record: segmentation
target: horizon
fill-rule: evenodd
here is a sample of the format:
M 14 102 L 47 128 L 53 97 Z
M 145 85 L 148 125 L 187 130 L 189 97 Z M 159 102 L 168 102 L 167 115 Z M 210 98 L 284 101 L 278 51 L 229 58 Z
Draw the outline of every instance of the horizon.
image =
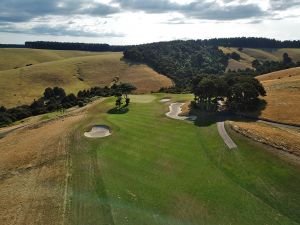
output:
M 18 0 L 5 0 L 1 3 L 0 24 L 0 43 L 11 44 L 21 44 L 27 41 L 45 41 L 95 43 L 107 43 L 111 45 L 128 45 L 177 40 L 202 39 L 240 37 L 261 37 L 279 40 L 300 40 L 300 30 L 294 28 L 300 25 L 299 18 L 300 0 L 283 1 L 279 0 L 268 0 L 264 1 L 254 0 L 207 0 L 203 1 L 195 0 L 150 0 L 146 1 L 134 0 L 129 1 L 111 0 L 78 0 L 74 1 L 66 0 L 47 0 L 40 4 L 38 0 L 33 0 L 29 2 Z
M 220 39 L 227 38 L 225 39 L 244 38 L 261 38 L 278 41 L 283 42 L 288 41 L 286 42 L 293 41 L 300 41 L 300 39 L 286 39 L 282 40 L 274 38 L 256 37 L 248 36 L 250 37 L 221 37 L 217 38 L 199 39 L 178 39 L 170 40 L 158 41 L 135 44 L 131 44 L 134 45 L 140 45 L 156 43 L 164 42 L 179 41 L 202 41 L 216 39 Z M 80 43 L 87 44 L 107 44 L 111 46 L 129 46 L 131 45 L 126 45 L 112 44 L 101 42 L 86 42 L 62 41 L 56 40 L 58 41 L 48 40 L 26 41 L 22 43 L 1 43 L 0 41 L 0 45 L 24 45 L 25 47 L 26 42 L 48 42 L 67 43 L 75 43 L 82 44 Z

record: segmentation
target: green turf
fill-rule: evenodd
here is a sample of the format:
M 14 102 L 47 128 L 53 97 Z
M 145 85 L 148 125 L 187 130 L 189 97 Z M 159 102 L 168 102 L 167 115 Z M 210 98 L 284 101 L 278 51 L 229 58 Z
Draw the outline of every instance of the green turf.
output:
M 250 224 L 300 224 L 300 184 L 299 169 L 289 165 L 246 139 L 234 136 L 239 148 L 233 151 L 227 149 L 218 134 L 215 124 L 205 127 L 198 127 L 189 122 L 173 120 L 165 117 L 166 105 L 158 102 L 160 98 L 165 96 L 159 94 L 154 102 L 146 104 L 138 103 L 131 104 L 129 112 L 125 114 L 106 114 L 107 110 L 113 107 L 114 101 L 110 99 L 94 108 L 91 108 L 85 120 L 79 124 L 70 141 L 71 160 L 70 199 L 70 219 L 72 224 L 118 224 L 138 225 L 147 224 L 152 225 L 159 224 L 164 225 L 189 224 Z M 83 136 L 83 132 L 95 124 L 105 124 L 111 126 L 113 133 L 110 137 L 103 139 L 88 139 Z M 186 100 L 192 96 L 170 95 L 173 100 Z

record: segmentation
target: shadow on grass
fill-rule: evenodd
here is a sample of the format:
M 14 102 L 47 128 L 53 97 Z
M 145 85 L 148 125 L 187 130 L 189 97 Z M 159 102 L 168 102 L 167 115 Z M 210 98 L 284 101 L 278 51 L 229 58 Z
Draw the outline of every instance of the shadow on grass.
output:
M 257 121 L 262 112 L 266 107 L 267 103 L 263 100 L 261 100 L 258 107 L 254 110 L 250 110 L 246 112 L 235 113 L 227 112 L 229 111 L 215 112 L 208 112 L 198 109 L 191 109 L 189 114 L 197 116 L 197 118 L 194 122 L 195 125 L 200 127 L 204 127 L 209 126 L 218 122 L 220 122 L 228 120 L 239 122 L 252 122 Z
M 126 114 L 129 110 L 129 108 L 127 107 L 123 107 L 119 108 L 115 107 L 116 108 L 113 108 L 107 111 L 108 114 Z

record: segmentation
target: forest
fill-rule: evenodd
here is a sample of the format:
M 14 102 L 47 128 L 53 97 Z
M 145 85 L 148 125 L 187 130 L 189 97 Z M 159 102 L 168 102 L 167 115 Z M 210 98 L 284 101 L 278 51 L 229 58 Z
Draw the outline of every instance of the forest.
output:
M 220 50 L 215 46 L 209 46 L 203 45 L 201 41 L 172 41 L 170 42 L 163 42 L 141 45 L 130 47 L 124 51 L 124 59 L 139 63 L 145 63 L 158 72 L 167 76 L 175 82 L 176 86 L 181 88 L 182 91 L 189 86 L 190 79 L 196 75 L 204 73 L 209 74 L 223 74 L 228 64 L 228 57 Z

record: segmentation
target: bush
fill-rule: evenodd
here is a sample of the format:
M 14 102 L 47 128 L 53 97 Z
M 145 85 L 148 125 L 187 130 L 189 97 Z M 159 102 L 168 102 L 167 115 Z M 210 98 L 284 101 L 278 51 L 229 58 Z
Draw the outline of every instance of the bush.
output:
M 83 101 L 79 101 L 78 104 L 79 108 L 80 107 L 86 106 L 85 105 Z

